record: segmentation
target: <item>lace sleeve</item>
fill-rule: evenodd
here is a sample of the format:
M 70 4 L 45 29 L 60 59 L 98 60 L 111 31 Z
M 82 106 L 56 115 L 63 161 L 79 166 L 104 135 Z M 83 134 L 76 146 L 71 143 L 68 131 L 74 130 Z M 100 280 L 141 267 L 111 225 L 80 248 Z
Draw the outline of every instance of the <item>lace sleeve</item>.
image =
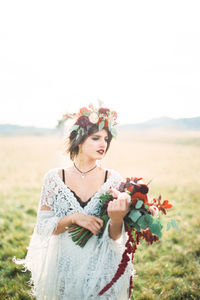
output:
M 53 176 L 52 175 L 52 170 L 51 170 L 45 174 L 43 182 L 38 210 L 37 221 L 36 225 L 37 233 L 42 236 L 46 237 L 52 235 L 54 230 L 58 227 L 57 226 L 58 222 L 61 217 L 60 215 L 58 216 L 54 208 L 54 203 L 56 199 L 57 190 L 57 186 Z M 45 205 L 45 211 L 43 208 Z
M 53 177 L 51 175 L 51 170 L 45 174 L 42 187 L 40 198 L 39 209 L 42 210 L 42 206 L 45 206 L 49 208 L 49 210 L 52 210 L 56 192 L 56 184 Z

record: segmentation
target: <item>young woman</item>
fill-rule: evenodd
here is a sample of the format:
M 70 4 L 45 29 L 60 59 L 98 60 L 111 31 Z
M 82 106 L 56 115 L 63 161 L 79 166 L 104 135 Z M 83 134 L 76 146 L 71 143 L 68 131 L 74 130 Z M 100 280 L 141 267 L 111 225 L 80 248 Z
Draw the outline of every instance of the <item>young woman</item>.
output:
M 100 195 L 106 193 L 111 188 L 118 188 L 122 180 L 119 173 L 111 169 L 103 169 L 97 166 L 97 160 L 101 160 L 105 155 L 110 145 L 112 138 L 115 133 L 114 127 L 117 114 L 106 108 L 94 109 L 92 105 L 88 108 L 81 108 L 70 134 L 68 150 L 73 164 L 65 169 L 52 169 L 45 174 L 38 211 L 37 222 L 31 240 L 26 257 L 23 262 L 26 268 L 31 271 L 34 295 L 37 299 L 56 300 L 95 300 L 99 299 L 106 300 L 128 300 L 130 276 L 134 274 L 131 262 L 125 272 L 115 284 L 101 296 L 97 295 L 112 279 L 120 262 L 127 238 L 124 228 L 123 219 L 129 210 L 128 199 L 116 199 L 110 202 L 108 208 L 109 221 L 101 238 L 98 238 L 97 234 L 103 226 L 103 222 L 98 216 L 100 212 Z M 77 224 L 91 231 L 93 235 L 83 248 L 75 244 L 69 234 L 67 229 L 73 224 Z

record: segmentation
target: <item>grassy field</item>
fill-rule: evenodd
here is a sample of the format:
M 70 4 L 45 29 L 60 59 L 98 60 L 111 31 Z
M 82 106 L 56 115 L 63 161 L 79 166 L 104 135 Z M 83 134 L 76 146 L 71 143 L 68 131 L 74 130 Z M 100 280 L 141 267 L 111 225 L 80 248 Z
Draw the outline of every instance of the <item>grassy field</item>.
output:
M 136 253 L 134 263 L 137 275 L 134 279 L 134 291 L 131 299 L 200 299 L 200 169 L 200 132 L 170 132 L 121 133 L 117 140 L 113 141 L 112 145 L 103 163 L 103 167 L 113 168 L 117 170 L 125 177 L 132 176 L 143 177 L 145 182 L 152 180 L 150 187 L 150 195 L 155 196 L 162 194 L 163 198 L 169 200 L 174 206 L 168 213 L 166 220 L 175 217 L 179 224 L 180 232 L 173 230 L 164 233 L 162 239 L 151 247 L 142 242 Z M 32 299 L 28 294 L 29 288 L 27 282 L 30 277 L 30 273 L 23 273 L 12 261 L 13 256 L 24 258 L 35 221 L 37 206 L 40 194 L 43 175 L 51 168 L 56 167 L 67 166 L 70 160 L 63 155 L 63 139 L 58 136 L 52 137 L 0 137 L 0 159 L 1 163 L 0 180 L 0 299 Z

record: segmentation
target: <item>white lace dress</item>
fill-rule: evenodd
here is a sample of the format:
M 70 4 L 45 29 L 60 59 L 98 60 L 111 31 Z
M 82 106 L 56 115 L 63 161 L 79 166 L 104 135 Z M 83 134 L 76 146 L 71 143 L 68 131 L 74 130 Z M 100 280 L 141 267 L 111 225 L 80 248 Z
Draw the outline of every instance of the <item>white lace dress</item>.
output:
M 52 234 L 56 228 L 59 220 L 65 216 L 77 212 L 84 214 L 99 215 L 100 209 L 100 195 L 107 192 L 110 187 L 118 188 L 122 179 L 118 172 L 109 169 L 110 175 L 106 182 L 102 185 L 98 191 L 91 199 L 83 209 L 72 192 L 61 179 L 58 173 L 58 168 L 50 170 L 45 176 L 42 188 L 41 197 L 38 209 L 37 221 L 30 243 L 27 254 L 25 259 L 20 261 L 16 259 L 16 263 L 23 263 L 26 269 L 31 270 L 31 280 L 34 295 L 37 299 L 50 300 L 127 300 L 129 287 L 130 276 L 134 275 L 134 271 L 131 260 L 125 272 L 115 284 L 106 292 L 100 296 L 97 295 L 103 287 L 110 282 L 114 275 L 120 262 L 124 247 L 127 240 L 127 235 L 124 229 L 124 223 L 122 229 L 122 236 L 116 241 L 110 238 L 108 231 L 109 221 L 101 239 L 94 235 L 91 238 L 83 248 L 75 244 L 72 240 L 67 231 L 57 235 Z M 42 205 L 48 205 L 51 210 L 41 210 Z

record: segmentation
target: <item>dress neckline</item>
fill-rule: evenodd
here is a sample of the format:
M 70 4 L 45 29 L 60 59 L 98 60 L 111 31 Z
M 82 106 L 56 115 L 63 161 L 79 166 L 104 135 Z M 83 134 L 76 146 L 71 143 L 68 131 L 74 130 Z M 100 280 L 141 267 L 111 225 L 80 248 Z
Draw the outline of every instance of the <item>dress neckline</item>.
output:
M 56 169 L 56 172 L 55 172 L 59 180 L 62 184 L 67 190 L 68 191 L 71 193 L 78 203 L 83 210 L 89 203 L 90 203 L 93 198 L 96 198 L 94 197 L 98 195 L 97 194 L 101 192 L 101 191 L 108 182 L 109 182 L 112 175 L 112 174 L 111 172 L 109 176 L 107 176 L 107 180 L 103 183 L 97 191 L 90 199 L 85 202 L 81 200 L 79 196 L 78 196 L 79 198 L 82 202 L 83 203 L 87 204 L 82 207 L 80 203 L 76 197 L 77 196 L 76 193 L 67 186 L 66 183 L 64 183 L 60 176 L 58 172 L 58 169 Z M 108 168 L 107 171 L 109 172 Z
M 75 191 L 74 191 L 68 187 L 69 190 L 73 193 L 75 197 L 78 201 L 79 203 L 80 201 L 81 207 L 85 207 L 90 200 L 91 200 L 94 195 L 94 194 L 86 201 L 84 201 L 77 195 Z

